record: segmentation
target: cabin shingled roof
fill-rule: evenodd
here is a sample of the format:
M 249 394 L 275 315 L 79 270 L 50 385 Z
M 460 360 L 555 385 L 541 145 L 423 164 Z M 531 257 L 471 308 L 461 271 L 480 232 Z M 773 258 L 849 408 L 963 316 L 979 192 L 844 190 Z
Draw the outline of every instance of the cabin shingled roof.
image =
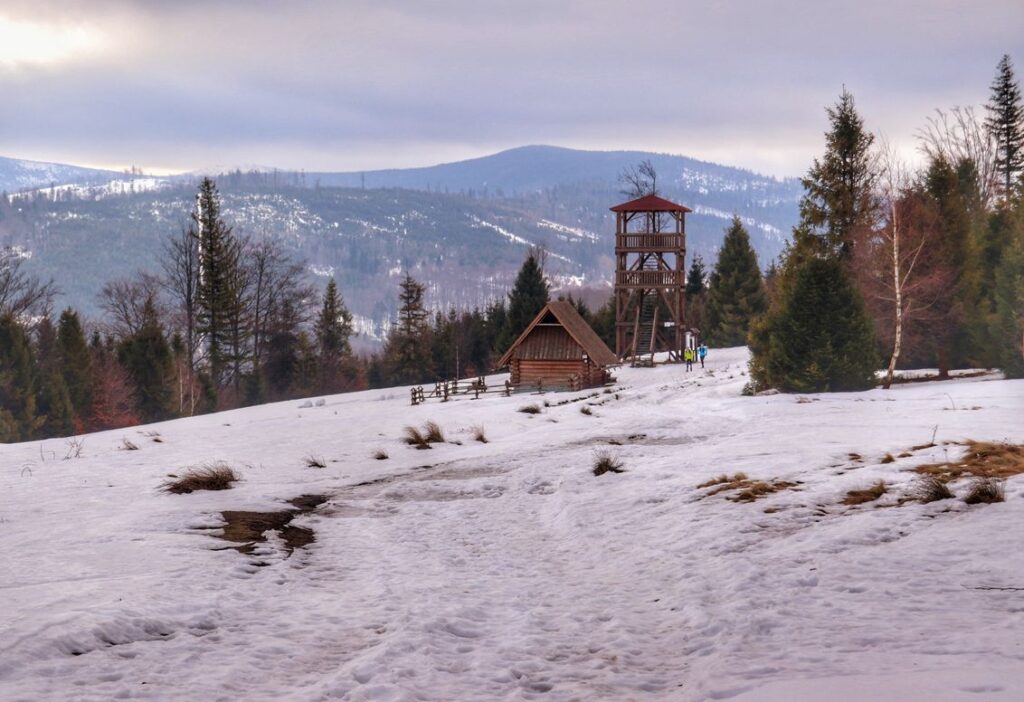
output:
M 544 307 L 498 362 L 497 367 L 507 366 L 516 348 L 523 343 L 549 311 L 560 324 L 595 364 L 602 366 L 618 365 L 619 361 L 617 357 L 583 318 L 572 303 L 565 301 L 551 301 Z

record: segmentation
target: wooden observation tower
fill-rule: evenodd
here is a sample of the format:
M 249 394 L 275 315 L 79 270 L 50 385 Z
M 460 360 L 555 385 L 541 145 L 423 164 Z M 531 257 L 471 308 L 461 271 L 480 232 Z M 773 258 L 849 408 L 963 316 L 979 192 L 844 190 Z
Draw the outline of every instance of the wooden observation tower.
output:
M 654 195 L 649 195 L 610 208 L 617 216 L 615 248 L 616 258 L 615 292 L 616 314 L 616 353 L 621 361 L 631 360 L 633 365 L 653 365 L 653 355 L 658 352 L 669 352 L 669 361 L 681 361 L 686 340 L 684 321 L 685 285 L 685 214 L 693 210 Z

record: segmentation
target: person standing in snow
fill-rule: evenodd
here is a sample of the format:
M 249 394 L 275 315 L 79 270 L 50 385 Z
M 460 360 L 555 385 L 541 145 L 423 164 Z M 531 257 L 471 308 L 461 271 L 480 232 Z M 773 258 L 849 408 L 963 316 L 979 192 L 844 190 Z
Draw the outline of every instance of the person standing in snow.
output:
M 686 371 L 691 371 L 695 354 L 693 348 L 686 348 L 684 351 L 684 360 L 686 364 Z
M 706 345 L 702 342 L 697 351 L 697 355 L 699 359 L 702 369 L 705 367 L 704 361 L 708 351 Z

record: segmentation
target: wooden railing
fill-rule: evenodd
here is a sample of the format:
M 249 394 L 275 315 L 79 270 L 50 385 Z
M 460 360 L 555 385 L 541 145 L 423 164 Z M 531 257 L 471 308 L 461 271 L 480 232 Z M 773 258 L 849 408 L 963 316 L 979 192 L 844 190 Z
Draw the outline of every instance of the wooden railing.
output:
M 616 250 L 658 251 L 669 251 L 680 250 L 685 247 L 685 236 L 680 234 L 655 234 L 647 233 L 643 234 L 628 233 L 616 235 Z
M 685 276 L 683 271 L 661 270 L 635 270 L 633 271 L 617 271 L 616 276 L 616 284 L 620 285 L 640 287 L 668 287 L 685 284 Z

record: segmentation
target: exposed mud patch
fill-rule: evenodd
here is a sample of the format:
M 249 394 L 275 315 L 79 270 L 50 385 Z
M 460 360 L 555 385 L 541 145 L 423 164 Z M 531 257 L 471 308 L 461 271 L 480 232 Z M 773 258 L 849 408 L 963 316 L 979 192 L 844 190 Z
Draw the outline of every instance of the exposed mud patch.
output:
M 265 543 L 267 539 L 266 532 L 277 531 L 289 556 L 298 548 L 304 548 L 315 541 L 315 534 L 311 529 L 291 524 L 292 520 L 299 515 L 311 512 L 326 501 L 326 495 L 302 495 L 289 501 L 293 509 L 270 512 L 240 511 L 224 511 L 220 513 L 225 523 L 218 538 L 242 545 L 231 547 L 249 556 L 254 553 L 257 543 Z

